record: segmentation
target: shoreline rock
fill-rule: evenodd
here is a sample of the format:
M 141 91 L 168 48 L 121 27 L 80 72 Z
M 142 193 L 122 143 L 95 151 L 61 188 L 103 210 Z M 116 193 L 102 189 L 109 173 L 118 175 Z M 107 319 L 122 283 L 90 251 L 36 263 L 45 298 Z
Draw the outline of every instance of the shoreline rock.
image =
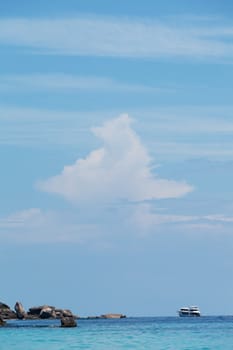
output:
M 22 304 L 23 303 L 16 301 L 13 311 L 7 304 L 0 302 L 0 316 L 2 320 L 7 319 L 21 319 L 19 320 L 25 319 L 29 320 L 44 319 L 60 319 L 63 317 L 72 317 L 77 320 L 78 316 L 74 315 L 71 310 L 68 309 L 56 308 L 53 306 L 48 305 L 34 306 L 29 308 L 27 312 L 25 310 Z
M 6 325 L 6 323 L 0 316 L 0 327 L 2 327 Z
M 12 310 L 11 309 L 8 305 L 1 302 L 0 303 L 0 317 L 3 319 L 15 319 L 17 318 L 16 314 L 17 313 Z
M 25 317 L 28 319 L 34 319 L 38 318 L 45 319 L 53 318 L 60 319 L 63 317 L 72 317 L 77 318 L 79 317 L 75 315 L 68 309 L 64 309 L 56 308 L 53 306 L 45 305 L 41 305 L 43 306 L 32 307 L 30 308 Z
M 24 319 L 26 314 L 26 313 L 23 307 L 22 303 L 18 302 L 17 301 L 14 307 L 16 314 L 17 318 L 20 319 Z
M 43 307 L 39 315 L 39 316 L 41 319 L 56 318 L 56 316 L 55 307 L 45 307 L 47 306 Z
M 85 318 L 87 319 L 119 319 L 126 318 L 126 315 L 122 314 L 114 313 L 110 313 L 108 314 L 103 314 L 99 316 L 89 316 Z
M 126 315 L 119 313 L 109 313 L 96 316 L 79 317 L 79 316 L 73 314 L 71 310 L 67 309 L 63 309 L 48 305 L 43 305 L 30 307 L 26 312 L 22 304 L 22 303 L 17 301 L 15 305 L 13 311 L 7 304 L 0 302 L 0 326 L 5 325 L 5 320 L 16 319 L 22 320 L 24 319 L 28 320 L 51 319 L 61 319 L 61 327 L 77 327 L 77 319 L 119 319 L 126 318 Z
M 126 315 L 120 314 L 111 313 L 109 314 L 105 314 L 101 315 L 101 318 L 108 319 L 117 319 L 126 318 Z
M 61 319 L 61 326 L 62 328 L 77 327 L 77 322 L 73 316 L 68 316 L 64 317 L 64 315 Z

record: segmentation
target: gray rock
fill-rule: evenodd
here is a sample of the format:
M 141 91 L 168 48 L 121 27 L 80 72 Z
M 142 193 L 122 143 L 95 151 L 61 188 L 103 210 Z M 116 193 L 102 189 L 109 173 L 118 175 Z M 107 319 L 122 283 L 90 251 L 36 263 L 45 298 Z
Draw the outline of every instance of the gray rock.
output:
M 63 309 L 62 312 L 62 316 L 65 317 L 74 317 L 73 313 L 69 310 L 67 309 Z
M 13 310 L 12 311 L 8 305 L 1 302 L 0 303 L 0 317 L 4 319 L 16 319 L 16 314 Z
M 16 314 L 17 318 L 19 319 L 23 319 L 25 318 L 25 314 L 26 314 L 24 309 L 22 303 L 18 302 L 17 301 L 14 307 Z
M 108 314 L 105 314 L 101 315 L 101 318 L 110 319 L 115 319 L 126 318 L 126 315 L 121 314 L 117 314 L 112 313 Z
M 65 328 L 72 327 L 77 327 L 77 322 L 74 317 L 70 316 L 71 317 L 62 317 L 61 320 L 61 327 L 67 327 Z
M 4 326 L 6 323 L 0 316 L 0 327 Z
M 44 306 L 35 306 L 37 307 L 33 307 L 29 308 L 28 313 L 28 315 L 32 316 L 36 316 L 39 317 L 41 311 Z
M 3 310 L 10 310 L 10 308 L 7 304 L 0 302 L 0 311 Z
M 55 310 L 53 309 L 56 309 L 52 306 L 46 305 L 41 305 L 43 306 L 38 306 L 29 308 L 28 313 L 29 316 L 38 317 L 39 319 L 42 310 L 44 310 L 48 308 Z
M 66 317 L 73 317 L 77 318 L 77 316 L 74 316 L 72 312 L 70 310 L 66 309 L 57 309 L 56 307 L 55 311 L 56 315 L 57 318 Z
M 56 314 L 55 309 L 56 308 L 47 306 L 42 308 L 40 313 L 39 316 L 41 319 L 56 318 Z

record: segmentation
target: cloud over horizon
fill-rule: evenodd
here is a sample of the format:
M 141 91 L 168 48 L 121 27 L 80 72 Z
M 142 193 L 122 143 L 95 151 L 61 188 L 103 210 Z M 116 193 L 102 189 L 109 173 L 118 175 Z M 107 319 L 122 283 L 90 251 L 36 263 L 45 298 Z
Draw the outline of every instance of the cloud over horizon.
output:
M 39 208 L 30 208 L 15 212 L 5 217 L 0 217 L 0 237 L 2 242 L 10 242 L 26 244 L 45 243 L 68 243 L 86 245 L 93 248 L 107 249 L 116 247 L 119 242 L 135 240 L 139 243 L 144 238 L 152 238 L 156 234 L 172 233 L 177 235 L 190 234 L 194 234 L 194 237 L 211 234 L 215 234 L 219 235 L 232 233 L 232 227 L 233 217 L 220 214 L 208 215 L 190 215 L 166 213 L 162 213 L 150 203 L 138 203 L 131 206 L 123 207 L 109 211 L 102 207 L 97 210 L 97 212 L 82 210 L 77 213 L 76 208 L 65 210 L 43 210 Z
M 38 188 L 43 191 L 60 195 L 66 199 L 75 203 L 92 202 L 104 202 L 109 203 L 123 200 L 137 202 L 156 199 L 173 198 L 178 198 L 192 191 L 194 188 L 185 182 L 163 179 L 152 173 L 151 165 L 152 161 L 146 149 L 138 136 L 134 131 L 131 126 L 132 121 L 126 113 L 114 119 L 106 121 L 102 126 L 91 129 L 93 133 L 103 144 L 102 147 L 94 150 L 88 154 L 86 158 L 77 160 L 74 164 L 65 166 L 61 173 L 38 183 Z

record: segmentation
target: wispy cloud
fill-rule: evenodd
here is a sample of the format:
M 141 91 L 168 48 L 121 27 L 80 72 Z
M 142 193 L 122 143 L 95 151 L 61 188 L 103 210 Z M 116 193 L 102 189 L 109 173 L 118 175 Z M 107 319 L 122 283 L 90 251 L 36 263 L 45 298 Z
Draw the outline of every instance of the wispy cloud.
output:
M 196 106 L 191 105 L 187 106 L 175 106 L 167 107 L 165 106 L 156 108 L 149 110 L 146 109 L 142 111 L 136 110 L 131 112 L 139 119 L 140 129 L 150 131 L 154 134 L 158 129 L 160 133 L 163 132 L 181 134 L 207 134 L 233 133 L 233 122 L 232 118 L 233 108 L 231 105 L 225 106 L 224 105 L 220 106 L 216 105 Z M 146 120 L 143 120 L 143 123 L 140 123 L 140 118 L 144 112 Z M 157 123 L 150 123 L 155 119 Z
M 6 217 L 0 218 L 0 236 L 2 241 L 7 241 L 19 243 L 55 243 L 73 242 L 81 244 L 91 241 L 93 235 L 97 240 L 100 235 L 101 237 L 101 232 L 97 231 L 95 224 L 85 223 L 81 219 L 77 220 L 77 215 L 65 212 L 54 211 L 52 210 L 45 211 L 38 208 L 31 208 L 16 212 Z
M 153 206 L 149 203 L 141 203 L 135 207 L 130 218 L 129 217 L 130 222 L 140 234 L 150 233 L 156 231 L 155 228 L 161 225 L 181 223 L 194 222 L 199 219 L 197 216 L 185 215 L 163 214 L 159 213 L 158 210 L 153 210 Z
M 175 105 L 170 107 L 160 106 L 149 109 L 147 108 L 136 108 L 128 107 L 126 111 L 136 119 L 140 129 L 147 132 L 151 131 L 155 133 L 167 132 L 200 134 L 205 133 L 233 133 L 233 122 L 232 118 L 233 110 L 233 106 L 229 105 L 196 106 L 190 105 Z M 50 109 L 22 107 L 14 106 L 0 105 L 0 120 L 12 121 L 20 123 L 26 122 L 36 123 L 45 121 L 56 122 L 69 120 L 70 121 L 78 119 L 86 120 L 88 123 L 92 121 L 97 122 L 108 118 L 112 118 L 117 114 L 122 114 L 122 108 L 117 109 L 87 110 L 81 111 L 77 109 L 73 110 L 67 109 Z M 43 80 L 40 86 L 47 83 Z M 28 83 L 34 85 L 33 81 Z M 63 87 L 61 81 L 61 89 Z M 83 119 L 84 114 L 85 118 Z
M 84 76 L 71 75 L 58 73 L 56 74 L 43 74 L 22 75 L 4 75 L 0 76 L 0 90 L 6 92 L 14 90 L 19 93 L 27 91 L 31 93 L 33 91 L 57 91 L 70 93 L 73 91 L 92 91 L 99 92 L 104 91 L 105 95 L 108 92 L 139 93 L 154 93 L 164 91 L 169 91 L 169 89 L 164 89 L 156 87 L 137 84 L 129 84 L 106 77 Z
M 134 126 L 135 131 L 139 134 L 151 154 L 162 159 L 182 159 L 190 157 L 214 157 L 218 159 L 231 159 L 233 154 L 233 144 L 232 140 L 233 126 L 232 116 L 233 110 L 232 106 L 211 106 L 207 107 L 179 106 L 174 106 L 169 108 L 165 107 L 155 108 L 150 110 L 146 109 L 127 108 L 127 112 L 132 115 L 135 121 Z M 0 144 L 5 144 L 24 145 L 38 147 L 56 147 L 61 146 L 71 147 L 79 145 L 85 145 L 90 149 L 96 146 L 98 139 L 91 137 L 90 128 L 93 125 L 98 125 L 122 113 L 122 110 L 104 110 L 88 111 L 62 110 L 27 108 L 0 106 L 0 119 L 1 123 L 0 134 Z
M 158 212 L 151 203 L 141 203 L 134 207 L 134 211 L 129 219 L 132 226 L 135 226 L 135 230 L 141 235 L 149 234 L 153 234 L 157 232 L 161 226 L 166 226 L 175 233 L 176 231 L 192 233 L 194 232 L 205 233 L 219 233 L 230 232 L 232 228 L 233 217 L 220 214 L 204 215 L 187 215 L 167 213 L 168 214 L 162 214 Z
M 156 209 L 152 203 L 137 203 L 132 205 L 121 205 L 111 210 L 106 207 L 97 207 L 91 203 L 89 210 L 84 206 L 83 208 L 79 207 L 78 212 L 75 207 L 68 211 L 43 210 L 38 208 L 31 208 L 16 212 L 8 216 L 0 218 L 0 237 L 2 242 L 10 242 L 26 244 L 35 243 L 73 243 L 103 249 L 113 247 L 120 241 L 130 239 L 136 240 L 146 239 L 148 240 L 155 235 L 160 234 L 166 235 L 166 232 L 173 233 L 177 235 L 192 234 L 196 236 L 206 234 L 232 234 L 232 227 L 233 217 L 220 214 L 210 215 L 190 215 L 166 213 L 162 214 Z
M 103 126 L 92 129 L 94 135 L 102 141 L 103 147 L 92 151 L 86 158 L 77 160 L 74 164 L 64 167 L 62 173 L 40 182 L 37 186 L 44 191 L 61 195 L 67 199 L 76 202 L 114 202 L 119 200 L 136 201 L 140 201 L 165 198 L 176 198 L 185 195 L 193 190 L 193 187 L 184 182 L 179 182 L 160 178 L 152 173 L 151 168 L 151 160 L 147 151 L 138 136 L 131 127 L 131 121 L 128 115 L 122 115 L 117 118 L 105 122 Z
M 221 214 L 218 214 L 214 215 L 207 215 L 203 218 L 210 221 L 211 221 L 230 223 L 232 223 L 233 222 L 233 218 L 232 216 L 228 216 Z
M 0 228 L 6 228 L 4 229 L 17 227 L 17 228 L 25 226 L 25 222 L 29 222 L 32 226 L 36 226 L 39 222 L 41 223 L 42 216 L 41 214 L 41 210 L 38 208 L 31 208 L 26 210 L 25 210 L 15 213 L 4 218 L 0 219 Z
M 161 157 L 172 159 L 182 158 L 182 159 L 202 157 L 205 158 L 211 158 L 218 159 L 222 160 L 227 159 L 231 160 L 233 156 L 233 142 L 224 142 L 224 144 L 213 142 L 208 142 L 204 140 L 198 143 L 194 140 L 189 142 L 184 142 L 177 140 L 173 142 L 158 142 L 151 140 L 146 143 L 150 149 L 154 149 L 156 154 Z
M 67 18 L 46 19 L 36 18 L 31 19 L 23 18 L 0 19 L 0 43 L 8 45 L 14 45 L 32 49 L 38 53 L 76 55 L 132 57 L 143 58 L 150 58 L 170 56 L 187 57 L 191 59 L 198 58 L 228 58 L 232 59 L 233 53 L 233 45 L 230 39 L 233 37 L 233 31 L 232 26 L 213 21 L 189 21 L 185 20 L 177 22 L 167 20 L 149 20 L 137 18 L 133 19 L 113 17 L 83 16 Z

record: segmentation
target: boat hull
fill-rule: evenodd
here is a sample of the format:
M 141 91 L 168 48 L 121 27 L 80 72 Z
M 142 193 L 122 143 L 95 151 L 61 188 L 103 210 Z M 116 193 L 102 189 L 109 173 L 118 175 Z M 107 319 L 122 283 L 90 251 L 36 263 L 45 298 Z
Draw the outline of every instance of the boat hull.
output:
M 200 317 L 200 314 L 195 314 L 187 313 L 189 314 L 180 313 L 179 311 L 179 316 L 182 317 Z

